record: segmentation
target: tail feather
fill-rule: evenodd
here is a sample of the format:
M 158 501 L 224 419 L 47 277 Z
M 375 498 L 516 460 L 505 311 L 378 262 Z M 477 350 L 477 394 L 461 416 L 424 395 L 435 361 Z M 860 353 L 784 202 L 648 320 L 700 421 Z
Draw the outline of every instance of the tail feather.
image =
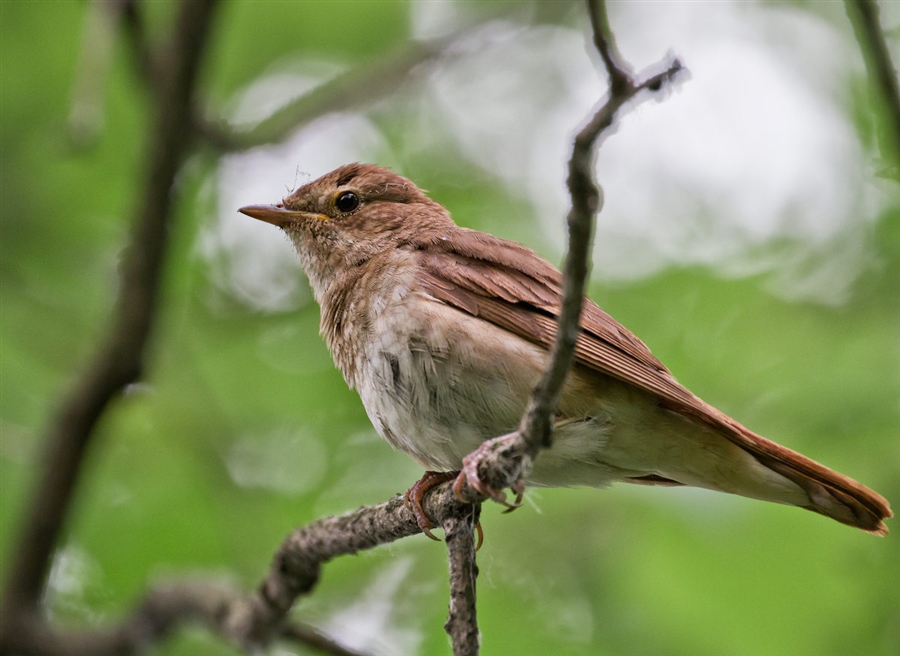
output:
M 798 485 L 808 496 L 810 502 L 802 507 L 848 525 L 878 536 L 886 536 L 889 532 L 883 520 L 893 516 L 889 503 L 885 498 L 862 484 L 803 455 L 754 433 L 732 418 L 691 394 L 692 404 L 665 402 L 662 405 L 713 426 L 730 441 L 754 456 L 760 463 Z
M 764 465 L 798 485 L 809 496 L 809 504 L 804 508 L 875 535 L 886 536 L 889 532 L 883 520 L 893 516 L 888 501 L 882 496 L 858 482 L 790 449 L 756 434 L 729 417 L 725 431 L 728 438 L 749 452 Z
M 872 490 L 845 476 L 827 468 L 799 454 L 785 449 L 792 456 L 792 462 L 776 459 L 757 456 L 764 464 L 801 487 L 808 495 L 811 503 L 806 508 L 847 525 L 855 527 L 875 535 L 884 536 L 888 534 L 888 529 L 882 520 L 890 518 L 893 514 L 887 501 Z

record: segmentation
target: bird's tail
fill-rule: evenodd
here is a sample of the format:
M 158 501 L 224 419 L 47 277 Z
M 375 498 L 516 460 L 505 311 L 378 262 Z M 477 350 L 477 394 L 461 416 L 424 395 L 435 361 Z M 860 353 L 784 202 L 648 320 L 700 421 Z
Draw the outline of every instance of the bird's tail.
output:
M 889 532 L 883 520 L 891 517 L 892 513 L 888 501 L 877 493 L 854 480 L 828 468 L 802 455 L 752 433 L 756 446 L 764 447 L 750 451 L 762 464 L 799 486 L 807 495 L 809 503 L 803 507 L 843 523 L 876 535 L 885 536 Z
M 718 440 L 709 440 L 708 429 L 688 429 L 682 421 L 673 424 L 674 433 L 703 448 L 690 450 L 690 458 L 682 458 L 676 471 L 657 470 L 664 481 L 709 488 L 749 497 L 801 507 L 873 534 L 883 536 L 889 533 L 883 521 L 893 515 L 887 500 L 872 490 L 852 479 L 828 468 L 803 455 L 754 433 L 733 419 L 707 405 L 702 413 L 691 412 L 718 435 Z M 662 484 L 659 480 L 642 480 L 629 481 Z
M 884 536 L 889 532 L 883 521 L 893 515 L 887 500 L 879 494 L 849 477 L 839 473 L 803 455 L 754 433 L 736 421 L 719 413 L 726 420 L 719 422 L 729 440 L 749 453 L 764 466 L 794 483 L 803 491 L 808 499 L 807 503 L 794 504 L 875 535 Z

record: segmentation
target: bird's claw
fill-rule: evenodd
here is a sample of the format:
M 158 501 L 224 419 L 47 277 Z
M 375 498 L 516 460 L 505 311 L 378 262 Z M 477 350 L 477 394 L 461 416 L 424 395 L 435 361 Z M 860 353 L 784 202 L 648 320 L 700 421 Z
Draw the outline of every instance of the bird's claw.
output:
M 432 488 L 457 477 L 460 472 L 444 472 L 426 471 L 424 475 L 412 486 L 408 489 L 404 496 L 404 502 L 407 508 L 413 512 L 417 525 L 428 538 L 437 541 L 442 541 L 432 533 L 431 529 L 434 525 L 422 506 L 422 501 L 426 492 Z M 475 526 L 477 534 L 476 551 L 480 550 L 484 540 L 484 533 L 480 521 Z
M 511 491 L 515 493 L 516 497 L 514 503 L 506 503 L 504 498 L 504 504 L 507 508 L 502 512 L 509 513 L 518 508 L 522 505 L 524 495 L 525 485 L 524 480 L 520 479 L 513 483 L 510 487 Z
M 463 487 L 467 486 L 482 495 L 506 507 L 505 513 L 511 512 L 521 506 L 524 494 L 525 484 L 521 478 L 517 480 L 509 487 L 516 496 L 515 501 L 511 503 L 507 499 L 507 495 L 503 490 L 495 488 L 481 480 L 478 471 L 478 467 L 482 460 L 490 454 L 498 442 L 506 442 L 510 436 L 503 436 L 484 442 L 474 451 L 463 458 L 463 466 L 457 476 L 453 486 L 453 491 L 458 500 L 464 502 L 468 501 L 463 497 Z
M 413 512 L 417 525 L 428 538 L 437 541 L 441 540 L 432 533 L 431 529 L 434 525 L 422 506 L 424 495 L 428 490 L 456 477 L 459 472 L 444 472 L 426 471 L 422 477 L 408 489 L 404 496 L 404 502 L 407 508 Z

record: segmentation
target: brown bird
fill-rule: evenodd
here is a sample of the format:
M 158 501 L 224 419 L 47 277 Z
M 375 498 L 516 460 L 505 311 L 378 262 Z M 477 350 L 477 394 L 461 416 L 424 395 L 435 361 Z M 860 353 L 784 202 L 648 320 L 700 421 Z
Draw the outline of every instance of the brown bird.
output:
M 282 228 L 295 246 L 321 309 L 321 332 L 347 383 L 357 391 L 379 435 L 432 472 L 457 472 L 465 456 L 490 439 L 516 430 L 533 387 L 548 363 L 561 296 L 561 276 L 557 269 L 523 245 L 457 226 L 445 208 L 429 198 L 414 183 L 388 170 L 372 165 L 351 163 L 301 187 L 278 204 L 241 207 L 240 212 Z M 526 483 L 542 486 L 605 486 L 617 481 L 658 485 L 689 485 L 804 508 L 880 536 L 889 532 L 882 520 L 893 515 L 885 498 L 849 478 L 754 433 L 685 389 L 638 338 L 586 298 L 574 366 L 561 395 L 551 448 L 538 454 Z M 447 478 L 428 473 L 411 491 L 419 524 L 427 534 L 430 523 L 418 503 L 425 485 Z

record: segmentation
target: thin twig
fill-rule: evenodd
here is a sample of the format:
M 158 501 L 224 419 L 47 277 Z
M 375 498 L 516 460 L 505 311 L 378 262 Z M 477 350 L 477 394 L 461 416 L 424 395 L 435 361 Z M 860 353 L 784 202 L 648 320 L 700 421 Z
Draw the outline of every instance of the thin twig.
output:
M 230 126 L 224 121 L 200 115 L 196 116 L 196 128 L 209 146 L 221 152 L 240 151 L 281 142 L 291 134 L 316 119 L 330 112 L 369 105 L 397 92 L 401 84 L 418 68 L 448 55 L 453 45 L 464 35 L 472 32 L 478 24 L 468 24 L 442 37 L 427 41 L 411 42 L 399 51 L 378 59 L 372 64 L 351 69 L 305 94 L 290 101 L 270 116 L 249 130 L 241 131 Z M 502 12 L 488 14 L 480 20 L 486 22 L 500 15 L 509 16 L 509 9 L 504 7 Z
M 587 0 L 588 11 L 594 45 L 600 55 L 609 78 L 610 96 L 619 96 L 627 93 L 633 89 L 633 82 L 631 73 L 627 64 L 623 61 L 616 44 L 614 35 L 610 26 L 604 0 Z
M 593 180 L 592 168 L 594 147 L 601 134 L 612 125 L 619 110 L 644 90 L 658 91 L 683 68 L 677 60 L 671 62 L 665 70 L 636 82 L 618 62 L 619 57 L 609 27 L 605 4 L 602 0 L 588 0 L 594 39 L 610 78 L 610 91 L 606 101 L 576 136 L 569 164 L 568 184 L 572 205 L 568 215 L 569 247 L 563 270 L 563 294 L 557 332 L 550 364 L 535 389 L 520 430 L 525 443 L 527 455 L 533 458 L 540 448 L 549 448 L 552 438 L 552 421 L 562 388 L 574 358 L 574 348 L 580 331 L 578 323 L 589 269 L 594 219 L 602 203 L 601 192 Z
M 873 0 L 845 0 L 845 7 L 864 58 L 872 90 L 877 95 L 875 104 L 882 104 L 884 117 L 879 130 L 880 136 L 880 146 L 882 157 L 890 162 L 888 166 L 893 168 L 892 176 L 900 181 L 900 85 L 896 68 L 893 63 L 880 25 L 878 4 Z
M 451 638 L 454 656 L 477 656 L 479 649 L 479 634 L 476 610 L 476 580 L 478 572 L 476 562 L 476 549 L 474 539 L 474 530 L 480 514 L 481 504 L 471 504 L 466 515 L 450 515 L 443 523 L 448 554 L 450 574 L 450 595 L 448 620 L 445 624 L 445 630 Z
M 149 177 L 136 218 L 130 245 L 123 263 L 121 286 L 112 327 L 91 364 L 86 367 L 63 402 L 44 440 L 46 447 L 43 470 L 11 565 L 5 590 L 0 639 L 10 625 L 7 620 L 16 615 L 34 612 L 71 503 L 81 464 L 97 423 L 107 405 L 142 374 L 147 342 L 154 320 L 160 276 L 168 239 L 172 183 L 184 157 L 189 140 L 192 93 L 216 0 L 186 0 L 182 4 L 166 70 L 147 169 Z
M 585 285 L 589 271 L 594 219 L 602 203 L 601 192 L 593 180 L 592 164 L 595 146 L 598 140 L 613 123 L 619 110 L 645 90 L 658 91 L 675 77 L 683 66 L 675 59 L 661 72 L 643 77 L 636 82 L 620 63 L 606 13 L 605 3 L 601 0 L 588 0 L 594 41 L 606 68 L 611 83 L 607 100 L 590 118 L 574 139 L 573 151 L 569 164 L 568 187 L 573 202 L 568 217 L 568 252 L 563 269 L 563 293 L 557 331 L 549 366 L 535 388 L 517 433 L 494 440 L 491 451 L 477 464 L 480 478 L 496 489 L 517 485 L 528 473 L 534 458 L 542 448 L 549 448 L 552 443 L 552 422 L 563 385 L 573 362 Z M 464 634 L 452 634 L 455 653 L 476 654 L 477 650 L 471 652 L 471 638 Z M 472 616 L 472 628 L 476 612 L 473 581 L 471 601 L 460 596 L 459 601 L 471 605 L 455 611 L 465 617 Z M 465 492 L 467 497 L 477 502 L 484 500 L 470 489 Z
M 677 59 L 670 61 L 663 69 L 658 65 L 634 78 L 618 62 L 619 57 L 610 32 L 604 4 L 601 0 L 588 0 L 595 43 L 599 49 L 611 81 L 607 99 L 575 137 L 567 181 L 572 203 L 567 219 L 569 232 L 568 251 L 563 268 L 563 290 L 556 337 L 551 352 L 550 363 L 535 387 L 517 432 L 488 441 L 478 452 L 477 471 L 482 484 L 497 490 L 516 486 L 526 477 L 537 454 L 552 445 L 552 422 L 563 385 L 573 362 L 575 345 L 580 332 L 579 321 L 589 267 L 594 218 L 600 208 L 602 196 L 593 180 L 592 171 L 594 148 L 601 136 L 613 125 L 618 112 L 627 104 L 640 101 L 645 90 L 656 94 L 673 81 L 684 68 Z M 484 502 L 485 496 L 466 486 L 460 493 L 467 501 Z

